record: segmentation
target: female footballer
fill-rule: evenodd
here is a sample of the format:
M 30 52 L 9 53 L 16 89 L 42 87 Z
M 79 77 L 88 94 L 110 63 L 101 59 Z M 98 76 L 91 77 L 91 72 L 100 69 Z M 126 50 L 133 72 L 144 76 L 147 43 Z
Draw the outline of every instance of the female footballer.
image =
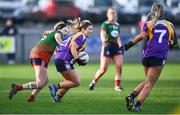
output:
M 173 25 L 173 24 L 168 21 L 162 19 L 164 12 L 162 4 L 154 3 L 152 6 L 150 14 L 151 18 L 151 20 L 145 23 L 143 29 L 144 30 L 131 41 L 125 45 L 125 50 L 127 50 L 140 41 L 144 38 L 148 38 L 144 47 L 142 63 L 144 67 L 144 71 L 146 78 L 143 82 L 142 82 L 126 97 L 127 107 L 129 111 L 138 112 L 142 111 L 141 110 L 141 105 L 148 96 L 159 77 L 164 66 L 167 58 L 168 53 L 168 49 L 172 47 L 177 43 L 177 39 L 175 29 Z M 134 105 L 134 100 L 137 96 L 137 100 Z
M 120 91 L 122 90 L 121 83 L 121 77 L 123 60 L 123 56 L 124 50 L 123 51 L 120 35 L 120 27 L 118 23 L 116 21 L 116 11 L 114 8 L 110 8 L 107 10 L 107 14 L 108 20 L 104 22 L 101 26 L 100 34 L 102 45 L 101 55 L 100 62 L 100 67 L 99 69 L 94 76 L 89 86 L 89 89 L 92 90 L 93 90 L 97 82 L 100 78 L 100 77 L 104 75 L 104 74 L 107 70 L 109 65 L 110 60 L 112 59 L 115 65 L 115 71 L 116 69 L 115 78 L 115 89 L 116 91 Z
M 77 87 L 80 85 L 80 81 L 79 76 L 76 72 L 73 66 L 74 62 L 78 63 L 81 66 L 85 65 L 84 60 L 79 59 L 78 56 L 78 52 L 82 51 L 85 49 L 86 45 L 86 40 L 90 35 L 92 33 L 93 29 L 92 23 L 88 20 L 82 20 L 84 21 L 79 21 L 78 28 L 77 28 L 79 31 L 71 36 L 61 44 L 60 43 L 59 50 L 55 56 L 55 64 L 58 72 L 63 76 L 64 80 L 63 82 L 59 82 L 57 85 L 53 84 L 49 87 L 51 92 L 51 95 L 54 101 L 57 102 L 61 101 L 63 97 L 67 92 L 68 90 L 72 88 Z M 56 91 L 59 90 L 58 92 Z
M 30 96 L 29 97 L 28 102 L 33 102 L 35 99 L 35 97 L 39 92 L 48 82 L 48 76 L 47 72 L 48 64 L 55 50 L 56 46 L 60 44 L 63 41 L 62 36 L 68 34 L 68 29 L 63 21 L 61 21 L 56 24 L 55 23 L 54 30 L 52 31 L 46 31 L 39 42 L 33 47 L 30 53 L 30 55 L 31 65 L 34 67 L 35 71 L 36 81 L 34 81 L 24 84 L 20 85 L 12 84 L 11 89 L 9 93 L 9 99 L 13 99 L 11 98 L 19 91 L 29 89 L 33 90 Z

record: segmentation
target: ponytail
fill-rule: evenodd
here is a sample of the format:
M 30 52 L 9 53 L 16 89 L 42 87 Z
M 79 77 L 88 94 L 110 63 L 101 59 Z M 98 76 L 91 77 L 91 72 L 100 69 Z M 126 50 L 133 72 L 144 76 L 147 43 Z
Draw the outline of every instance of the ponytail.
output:
M 80 31 L 84 28 L 85 30 L 89 25 L 93 25 L 92 24 L 89 20 L 84 20 L 80 21 L 82 20 L 78 17 L 78 18 L 73 19 L 75 20 L 67 20 L 67 22 L 71 29 L 71 33 L 79 32 Z
M 161 19 L 164 13 L 163 6 L 161 4 L 155 3 L 152 5 L 150 16 L 151 14 L 152 21 L 153 19 L 154 23 L 153 25 L 155 25 L 157 21 L 158 19 L 159 21 L 160 17 Z
M 81 22 L 81 18 L 79 17 L 76 18 L 71 20 L 67 20 L 67 25 L 70 26 L 71 32 L 72 33 L 78 32 L 79 31 L 79 27 Z

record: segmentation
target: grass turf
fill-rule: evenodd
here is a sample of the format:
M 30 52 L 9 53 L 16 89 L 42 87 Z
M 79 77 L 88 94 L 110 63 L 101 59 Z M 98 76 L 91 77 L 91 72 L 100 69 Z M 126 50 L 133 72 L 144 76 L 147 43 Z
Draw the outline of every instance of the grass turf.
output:
M 134 87 L 144 79 L 144 75 L 143 68 L 141 64 L 123 64 L 122 84 L 124 88 L 123 92 L 118 92 L 114 91 L 114 73 L 115 73 L 113 64 L 110 65 L 107 72 L 98 82 L 96 86 L 94 91 L 89 91 L 88 88 L 89 83 L 96 71 L 99 67 L 99 64 L 88 64 L 87 66 L 81 67 L 76 66 L 75 68 L 80 76 L 81 82 L 81 86 L 76 88 L 71 89 L 63 99 L 63 103 L 52 103 L 52 99 L 49 91 L 47 87 L 44 88 L 37 97 L 35 102 L 31 103 L 27 103 L 27 98 L 31 92 L 28 90 L 20 92 L 14 96 L 12 100 L 8 100 L 8 95 L 11 83 L 17 83 L 19 84 L 26 83 L 35 79 L 34 74 L 34 69 L 26 64 L 20 65 L 0 65 L 0 113 L 7 114 L 32 114 L 36 113 L 47 114 L 51 114 L 55 113 L 62 114 L 108 114 L 132 114 L 126 109 L 125 102 L 125 97 L 128 93 L 132 91 Z M 180 64 L 166 64 L 158 81 L 151 93 L 144 103 L 142 107 L 142 113 L 144 114 L 148 113 L 161 114 L 180 113 Z M 58 83 L 59 80 L 63 80 L 61 74 L 57 73 L 54 65 L 49 65 L 48 73 L 49 75 L 49 83 Z

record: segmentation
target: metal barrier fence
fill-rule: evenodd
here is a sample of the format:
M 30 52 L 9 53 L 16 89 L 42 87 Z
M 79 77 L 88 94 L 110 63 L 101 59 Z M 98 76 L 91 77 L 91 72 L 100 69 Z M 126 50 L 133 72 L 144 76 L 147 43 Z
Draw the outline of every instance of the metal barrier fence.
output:
M 41 35 L 37 33 L 21 33 L 21 34 L 17 36 L 16 41 L 16 63 L 29 63 L 29 54 L 31 50 L 31 49 L 40 39 Z M 95 35 L 97 36 L 91 36 L 93 37 L 89 39 L 87 44 L 87 48 L 86 48 L 88 53 L 90 57 L 90 62 L 99 62 L 101 47 L 100 41 L 99 35 Z M 127 52 L 125 52 L 124 58 L 124 62 L 141 62 L 142 48 L 142 42 L 131 49 Z M 180 64 L 180 51 L 178 48 L 177 50 L 173 50 L 169 51 L 168 61 L 173 62 L 179 62 Z M 6 63 L 7 61 L 6 55 L 4 54 L 0 54 L 0 63 Z M 54 59 L 53 57 L 52 60 Z

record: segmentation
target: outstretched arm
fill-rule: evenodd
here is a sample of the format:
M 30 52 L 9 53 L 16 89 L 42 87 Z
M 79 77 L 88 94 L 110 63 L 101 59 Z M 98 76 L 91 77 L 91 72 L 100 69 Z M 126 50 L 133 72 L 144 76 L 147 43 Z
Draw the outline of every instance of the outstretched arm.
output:
M 126 44 L 125 44 L 124 48 L 125 46 L 125 50 L 128 50 L 130 48 L 143 39 L 147 37 L 147 33 L 144 31 L 143 31 L 138 35 L 131 41 Z
M 135 37 L 132 41 L 134 44 L 138 43 L 138 42 L 147 37 L 147 33 L 143 31 L 140 33 L 140 34 Z

